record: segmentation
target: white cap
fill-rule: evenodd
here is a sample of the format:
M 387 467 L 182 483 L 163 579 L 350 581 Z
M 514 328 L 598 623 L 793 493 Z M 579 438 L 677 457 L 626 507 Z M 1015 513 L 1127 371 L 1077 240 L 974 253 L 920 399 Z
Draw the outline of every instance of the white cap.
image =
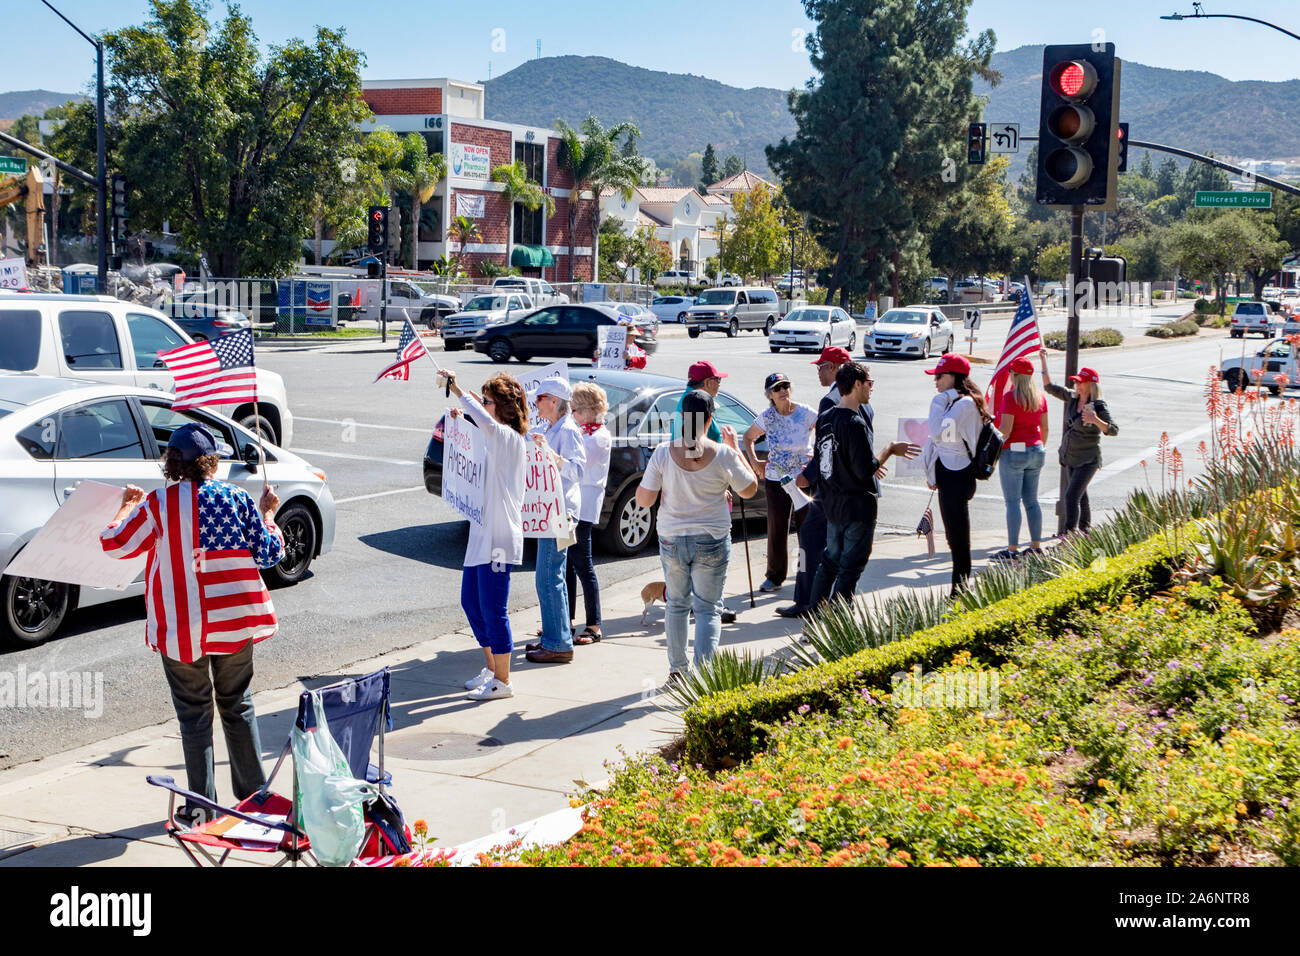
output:
M 558 377 L 552 377 L 541 380 L 537 390 L 537 397 L 548 394 L 566 401 L 571 400 L 572 388 L 566 380 Z

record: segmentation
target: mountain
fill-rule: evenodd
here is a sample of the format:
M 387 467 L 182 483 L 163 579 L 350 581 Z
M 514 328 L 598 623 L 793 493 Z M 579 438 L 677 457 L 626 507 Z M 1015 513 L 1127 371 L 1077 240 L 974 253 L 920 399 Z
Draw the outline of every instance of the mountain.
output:
M 1300 159 L 1300 79 L 1281 82 L 1232 81 L 1205 71 L 1179 71 L 1124 61 L 1121 70 L 1121 97 L 1120 120 L 1130 122 L 1130 138 L 1233 159 Z M 992 66 L 1003 75 L 1002 83 L 990 89 L 986 83 L 977 80 L 976 92 L 989 97 L 983 118 L 990 122 L 1020 122 L 1022 135 L 1037 134 L 1042 66 L 1042 46 L 1026 46 L 994 55 Z M 1164 154 L 1153 154 L 1153 161 L 1158 164 Z
M 486 116 L 490 119 L 550 127 L 558 117 L 575 128 L 588 114 L 595 114 L 606 126 L 627 120 L 635 123 L 643 134 L 637 148 L 645 156 L 681 158 L 692 152 L 701 152 L 712 141 L 721 163 L 731 153 L 742 157 L 756 174 L 770 176 L 763 147 L 793 133 L 795 124 L 788 110 L 785 91 L 760 87 L 744 90 L 691 74 L 673 74 L 631 66 L 605 57 L 560 56 L 531 60 L 485 83 Z
M 60 93 L 46 90 L 29 90 L 0 93 L 0 119 L 14 120 L 25 114 L 43 115 L 46 109 L 62 105 L 70 100 L 79 101 L 86 100 L 87 97 L 77 94 Z

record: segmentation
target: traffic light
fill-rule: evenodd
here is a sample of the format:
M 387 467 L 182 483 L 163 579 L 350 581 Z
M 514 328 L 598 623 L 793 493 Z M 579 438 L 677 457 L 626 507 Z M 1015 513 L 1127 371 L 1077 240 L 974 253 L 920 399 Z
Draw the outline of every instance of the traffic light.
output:
M 110 181 L 110 199 L 113 241 L 115 248 L 120 240 L 124 239 L 127 233 L 127 221 L 128 217 L 127 196 L 128 186 L 125 176 L 121 174 L 114 174 Z
M 1038 150 L 1036 203 L 1054 208 L 1084 205 L 1100 210 L 1114 210 L 1118 153 L 1117 123 L 1120 86 L 1120 61 L 1115 57 L 1114 43 L 1056 45 L 1044 47 Z
M 389 206 L 370 206 L 368 214 L 368 235 L 367 248 L 370 253 L 386 253 L 388 246 L 388 222 Z
M 968 164 L 974 165 L 985 163 L 987 154 L 987 125 L 983 123 L 973 123 L 969 125 L 968 140 Z
M 1127 171 L 1127 156 L 1129 127 L 1129 123 L 1125 122 L 1121 122 L 1117 124 L 1117 159 L 1116 172 L 1121 173 Z

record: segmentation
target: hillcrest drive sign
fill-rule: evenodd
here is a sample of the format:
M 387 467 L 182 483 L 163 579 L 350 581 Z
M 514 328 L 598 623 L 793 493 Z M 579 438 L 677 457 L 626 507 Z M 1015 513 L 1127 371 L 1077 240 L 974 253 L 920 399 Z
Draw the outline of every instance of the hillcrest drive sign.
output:
M 1223 207 L 1272 208 L 1272 191 L 1223 192 L 1215 191 L 1196 191 L 1194 205 L 1198 207 Z

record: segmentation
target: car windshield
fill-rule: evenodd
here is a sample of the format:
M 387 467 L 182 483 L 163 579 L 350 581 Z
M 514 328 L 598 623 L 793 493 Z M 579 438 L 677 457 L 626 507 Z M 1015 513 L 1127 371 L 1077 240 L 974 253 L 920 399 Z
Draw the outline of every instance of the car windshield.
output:
M 1237 311 L 1242 314 L 1263 314 L 1264 310 L 1262 303 L 1242 303 L 1237 306 Z
M 799 322 L 822 323 L 829 321 L 830 317 L 829 312 L 820 310 L 804 309 L 797 309 L 786 316 L 784 321 L 791 322 Z
M 733 290 L 706 290 L 695 300 L 700 304 L 706 305 L 733 304 L 736 299 L 736 292 Z
M 878 321 L 883 324 L 898 324 L 902 325 L 925 324 L 926 320 L 926 314 L 918 311 L 890 310 L 883 315 Z
M 495 296 L 485 295 L 472 298 L 466 305 L 464 311 L 495 310 L 502 310 L 506 308 L 506 296 Z

